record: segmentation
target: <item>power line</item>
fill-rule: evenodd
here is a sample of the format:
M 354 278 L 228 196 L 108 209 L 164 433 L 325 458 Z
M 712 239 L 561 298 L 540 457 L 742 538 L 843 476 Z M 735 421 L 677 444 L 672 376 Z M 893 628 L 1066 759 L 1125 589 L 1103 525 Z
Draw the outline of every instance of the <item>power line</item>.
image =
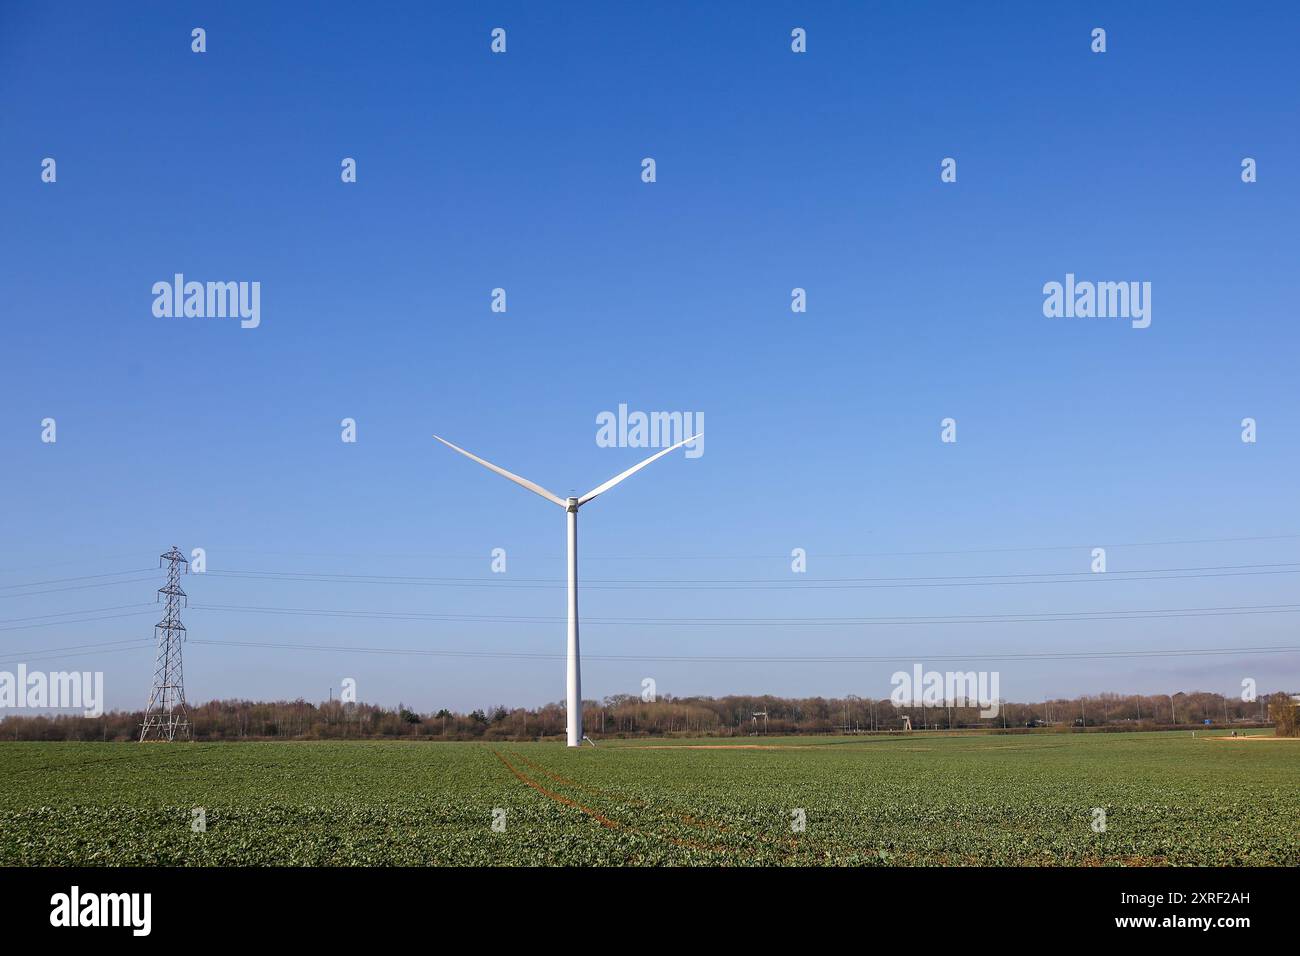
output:
M 7 590 L 16 588 L 35 587 L 51 584 L 55 584 L 131 574 L 138 574 L 153 571 L 149 568 L 145 568 L 88 575 L 84 575 L 17 584 L 12 584 L 0 586 L 0 590 Z
M 112 606 L 100 608 L 72 610 L 44 615 L 40 615 L 18 618 L 0 619 L 0 624 L 9 624 L 27 621 L 49 619 L 47 618 L 83 614 L 95 614 L 107 611 L 123 610 L 129 608 L 152 607 L 156 606 L 156 602 L 147 602 L 134 604 Z
M 426 582 L 491 582 L 503 580 L 503 576 L 466 578 L 462 577 L 358 574 L 348 572 L 284 571 L 221 569 L 206 572 L 226 576 L 272 576 L 299 575 L 319 577 L 326 579 L 353 578 Z M 1107 572 L 1075 571 L 1021 572 L 971 575 L 918 575 L 832 578 L 816 578 L 817 581 L 836 582 L 863 582 L 977 580 L 996 578 L 1042 578 L 1089 575 Z M 627 579 L 592 579 L 599 583 L 616 584 L 687 584 L 698 583 L 721 584 L 754 584 L 779 583 L 789 578 L 651 579 L 631 578 Z M 1170 568 L 1132 569 L 1112 573 L 1136 574 L 1279 568 L 1300 568 L 1300 562 L 1277 562 L 1277 563 Z M 525 578 L 511 577 L 512 581 L 549 584 L 564 583 L 564 579 L 552 578 Z
M 106 555 L 84 556 L 77 559 L 46 563 L 17 568 L 0 569 L 0 574 L 9 574 L 21 572 L 26 572 L 56 567 L 65 567 L 90 562 L 94 563 L 123 558 L 137 557 L 140 551 L 130 551 Z
M 1078 621 L 1143 620 L 1176 617 L 1201 617 L 1300 612 L 1300 605 L 1250 605 L 1196 608 L 1118 609 L 1062 612 L 1014 612 L 973 615 L 942 615 L 855 617 L 756 617 L 618 618 L 584 617 L 588 624 L 691 627 L 700 626 L 746 626 L 902 625 L 907 624 L 933 625 L 1003 623 L 1048 623 Z M 566 620 L 561 617 L 537 615 L 487 615 L 409 611 L 276 607 L 233 605 L 196 605 L 190 606 L 195 610 L 329 617 L 333 618 L 473 623 L 554 624 Z
M 539 578 L 515 578 L 508 582 L 495 578 L 432 577 L 356 574 L 343 572 L 212 569 L 206 572 L 217 576 L 275 580 L 352 580 L 364 583 L 386 581 L 426 584 L 503 586 L 544 585 L 563 583 L 561 579 Z M 921 576 L 813 579 L 813 583 L 930 582 L 1000 579 L 1078 577 L 1093 578 L 1093 572 L 1063 571 L 973 575 Z M 594 579 L 592 585 L 688 585 L 697 586 L 750 584 L 759 585 L 781 585 L 784 579 Z M 974 549 L 963 551 L 929 551 L 820 554 L 824 557 L 931 555 L 1063 550 L 1085 546 L 1046 546 L 1042 547 Z M 0 585 L 0 591 L 43 588 L 49 585 L 149 574 L 150 567 L 13 584 Z M 1272 564 L 1143 569 L 1110 572 L 1115 575 L 1161 574 L 1251 569 L 1298 568 L 1300 563 L 1276 563 Z M 1130 547 L 1300 538 L 1300 534 L 1154 542 L 1137 542 L 1110 547 Z M 134 578 L 73 587 L 33 590 L 20 594 L 0 594 L 0 598 L 21 597 L 130 583 L 144 579 Z M 649 556 L 669 560 L 689 560 L 697 558 L 789 557 L 784 555 L 687 556 Z M 592 560 L 619 559 L 637 560 L 637 556 L 603 556 Z M 310 552 L 253 552 L 258 553 L 315 554 Z
M 892 656 L 843 656 L 821 655 L 789 656 L 716 655 L 708 656 L 661 655 L 587 655 L 588 659 L 616 662 L 715 663 L 887 663 L 915 660 L 938 661 L 1012 661 L 1145 658 L 1183 656 L 1252 656 L 1300 652 L 1300 646 L 1270 646 L 1266 647 L 1177 649 L 1164 651 L 1140 650 L 1104 652 L 1083 652 L 971 654 L 934 654 L 909 651 Z M 337 651 L 385 655 L 481 659 L 542 660 L 550 661 L 562 659 L 565 655 L 553 653 L 469 651 L 371 647 L 315 644 L 191 639 L 189 643 L 223 647 L 250 647 L 268 649 L 313 651 Z M 124 640 L 47 649 L 39 655 L 0 661 L 0 666 L 33 661 L 136 651 L 151 638 L 132 638 Z
M 723 655 L 688 656 L 684 655 L 586 655 L 587 659 L 617 662 L 746 663 L 878 663 L 919 660 L 934 661 L 1002 661 L 1147 658 L 1156 657 L 1262 655 L 1300 652 L 1300 645 L 1238 648 L 1198 648 L 1167 650 L 1139 650 L 1036 653 L 954 654 L 938 655 L 910 651 L 890 656 L 845 656 L 823 655 L 779 656 Z M 241 641 L 196 640 L 191 643 L 230 647 L 254 647 L 285 650 L 338 651 L 387 655 L 402 655 L 459 658 L 531 660 L 560 660 L 566 655 L 553 653 L 504 651 L 500 652 L 367 647 L 335 645 Z
M 1300 539 L 1300 532 L 1265 535 L 1252 535 L 1128 542 L 1107 544 L 1102 540 L 1073 545 L 1009 546 L 983 548 L 858 552 L 816 552 L 818 557 L 833 558 L 928 556 L 1087 550 L 1103 544 L 1109 548 L 1168 547 L 1191 545 L 1288 540 Z M 288 551 L 239 548 L 220 548 L 223 553 L 338 558 L 383 558 L 392 557 L 458 560 L 483 560 L 483 554 L 446 554 L 427 552 L 409 552 L 393 553 Z M 590 560 L 661 560 L 678 561 L 701 560 L 787 560 L 791 555 L 783 553 L 747 553 L 745 554 L 610 555 L 594 554 L 589 556 Z M 151 572 L 153 568 L 134 569 L 13 584 L 0 585 L 0 591 Z M 0 570 L 0 575 L 46 567 L 58 567 L 78 563 L 73 560 L 48 564 Z M 535 559 L 554 559 L 563 555 L 547 554 L 525 556 Z M 134 552 L 124 552 L 102 557 L 125 557 Z
M 858 552 L 816 552 L 819 557 L 836 558 L 930 556 L 1082 550 L 1086 551 L 1100 545 L 1113 548 L 1136 547 L 1169 547 L 1199 544 L 1211 544 L 1300 539 L 1300 532 L 1279 534 L 1131 542 L 1108 544 L 1099 540 L 1085 544 L 933 550 Z M 483 560 L 483 554 L 446 554 L 430 552 L 326 552 L 263 550 L 240 548 L 208 549 L 233 554 L 254 554 L 286 556 L 340 558 L 419 558 L 445 560 Z M 636 555 L 598 554 L 589 555 L 590 560 L 664 560 L 675 561 L 698 560 L 771 560 L 789 559 L 790 555 L 783 553 L 749 553 L 745 554 L 659 555 L 650 554 Z M 524 556 L 534 559 L 561 559 L 564 555 L 557 553 Z
M 0 665 L 5 666 L 24 664 L 39 660 L 61 660 L 72 657 L 90 656 L 128 651 L 139 651 L 145 643 L 151 642 L 153 638 L 134 638 L 126 642 L 106 642 L 105 649 L 86 650 L 67 653 L 57 653 L 53 652 L 32 656 L 26 656 L 5 661 L 0 661 Z M 128 643 L 132 646 L 118 647 L 108 646 L 108 645 Z
M 153 613 L 146 611 L 136 611 L 119 614 L 98 616 L 82 619 L 51 621 L 35 624 L 28 624 L 0 627 L 0 632 L 80 624 L 138 616 Z
M 1300 612 L 1300 605 L 1247 605 L 1191 608 L 1107 609 L 1084 611 L 1003 612 L 972 615 L 905 615 L 866 617 L 623 617 L 593 617 L 585 619 L 591 624 L 608 625 L 690 627 L 766 627 L 875 625 L 880 626 L 913 625 L 941 626 L 962 624 L 1049 623 L 1275 614 Z M 356 609 L 275 607 L 236 605 L 191 605 L 193 610 L 356 619 L 425 621 L 444 623 L 493 623 L 550 625 L 564 621 L 562 617 L 542 615 L 497 615 Z M 129 613 L 0 628 L 1 631 L 84 623 L 143 615 L 151 611 L 136 611 Z M 153 608 L 154 604 L 122 606 Z
M 82 618 L 71 620 L 50 620 L 37 624 L 11 624 L 7 627 L 0 627 L 0 631 L 30 631 L 40 627 L 60 627 L 66 624 L 93 624 L 102 620 L 116 620 L 120 618 L 135 618 L 145 614 L 151 614 L 153 611 L 128 611 L 124 614 L 103 614 L 93 618 Z M 128 607 L 135 606 L 151 607 L 154 605 L 124 605 Z M 61 617 L 61 615 L 42 615 L 42 617 Z
M 1269 564 L 1143 569 L 1108 572 L 1037 572 L 985 575 L 878 577 L 870 578 L 824 578 L 794 584 L 787 579 L 724 579 L 710 580 L 636 579 L 597 579 L 584 586 L 601 590 L 813 590 L 998 586 L 1032 584 L 1070 584 L 1088 581 L 1153 581 L 1300 573 L 1300 563 Z M 520 578 L 513 579 L 399 576 L 300 571 L 280 572 L 257 570 L 209 570 L 206 574 L 234 579 L 326 583 L 375 584 L 430 587 L 483 587 L 512 590 L 551 589 L 563 583 L 560 579 Z
M 1300 538 L 1300 532 L 1274 535 L 1191 539 L 1137 542 L 1109 543 L 1103 540 L 1085 544 L 1065 545 L 938 550 L 898 551 L 891 552 L 831 553 L 821 556 L 828 557 L 888 557 L 911 556 L 947 556 L 973 554 L 1018 553 L 1050 551 L 1086 551 L 1099 546 L 1112 548 L 1147 547 L 1169 547 L 1196 544 L 1247 542 L 1275 540 L 1290 540 Z
M 120 580 L 78 585 L 73 585 L 66 587 L 37 590 L 19 593 L 0 594 L 0 599 L 22 598 L 47 594 L 89 589 L 93 588 L 117 586 L 127 584 L 134 584 L 149 580 L 148 576 L 133 577 Z

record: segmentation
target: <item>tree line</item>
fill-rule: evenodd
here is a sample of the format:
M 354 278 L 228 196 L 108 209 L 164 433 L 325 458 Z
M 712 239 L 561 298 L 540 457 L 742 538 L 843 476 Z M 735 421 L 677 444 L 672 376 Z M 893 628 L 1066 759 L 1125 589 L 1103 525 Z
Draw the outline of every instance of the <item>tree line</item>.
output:
M 584 727 L 592 737 L 675 736 L 821 735 L 972 729 L 1027 733 L 1041 729 L 1083 731 L 1150 730 L 1200 726 L 1235 727 L 1275 725 L 1279 734 L 1298 735 L 1296 698 L 1281 693 L 1249 702 L 1215 693 L 1194 691 L 1163 695 L 1104 694 L 1071 699 L 1059 698 L 1036 703 L 1000 702 L 996 716 L 982 716 L 979 707 L 901 706 L 888 699 L 754 696 L 682 697 L 663 695 L 652 701 L 633 695 L 615 695 L 600 701 L 584 701 Z M 565 705 L 554 702 L 534 709 L 494 705 L 464 713 L 444 709 L 422 714 L 399 704 L 395 707 L 356 703 L 227 699 L 191 705 L 188 710 L 194 737 L 201 740 L 406 738 L 448 740 L 525 740 L 565 735 Z M 96 718 L 77 715 L 10 715 L 0 722 L 0 739 L 50 741 L 130 740 L 139 737 L 142 711 L 110 711 Z

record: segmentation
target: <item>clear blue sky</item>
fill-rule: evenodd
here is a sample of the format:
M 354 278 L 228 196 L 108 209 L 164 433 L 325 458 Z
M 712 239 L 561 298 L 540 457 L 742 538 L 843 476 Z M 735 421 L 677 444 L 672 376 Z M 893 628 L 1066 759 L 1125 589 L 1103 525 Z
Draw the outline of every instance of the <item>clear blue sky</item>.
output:
M 770 581 L 782 588 L 585 589 L 583 614 L 670 622 L 584 626 L 584 697 L 637 692 L 648 675 L 663 693 L 889 694 L 892 671 L 941 655 L 1296 645 L 1296 613 L 983 624 L 687 626 L 670 618 L 864 618 L 1258 607 L 1296 602 L 1300 549 L 1296 293 L 1298 10 L 1293 4 L 769 4 L 133 5 L 0 4 L 0 282 L 5 322 L 0 364 L 0 658 L 105 671 L 109 706 L 143 706 L 151 675 L 154 571 L 100 586 L 83 576 L 148 567 L 171 545 L 207 548 L 210 569 L 479 579 L 469 586 L 191 576 L 186 670 L 188 697 L 322 697 L 350 675 L 367 701 L 458 708 L 561 700 L 564 661 L 429 657 L 217 646 L 200 640 L 563 654 L 563 512 L 436 445 L 434 431 L 561 494 L 586 491 L 646 453 L 595 445 L 595 415 L 618 407 L 705 413 L 706 454 L 668 457 L 583 510 L 582 573 L 587 581 Z M 1266 689 L 1300 685 L 1297 655 L 1002 662 L 1001 693 L 1011 699 L 1107 691 L 1234 690 L 1249 676 Z M 180 271 L 190 279 L 260 281 L 262 324 L 153 317 L 151 285 Z M 1071 272 L 1083 279 L 1152 282 L 1152 322 L 1044 318 L 1042 286 Z M 1070 583 L 816 589 L 832 580 L 1087 572 L 1092 546 L 1108 547 L 1108 574 Z M 218 610 L 214 606 L 555 618 L 538 623 L 385 619 Z M 599 662 L 617 656 L 897 656 L 898 663 Z M 1155 581 L 1119 581 L 1124 570 L 1293 566 Z M 131 639 L 138 644 L 54 658 L 48 649 Z M 492 548 L 507 548 L 509 573 L 489 573 Z M 806 576 L 788 570 L 793 547 L 809 552 Z M 957 444 L 939 442 L 942 418 L 958 420 Z M 358 420 L 357 444 L 340 442 L 341 418 Z M 807 314 L 789 311 L 794 286 L 808 289 Z M 807 29 L 808 53 L 790 52 L 791 28 Z M 358 183 L 340 182 L 341 158 L 357 159 Z M 958 159 L 958 182 L 940 183 L 942 158 Z M 489 311 L 492 288 L 507 289 L 508 313 Z M 509 31 L 505 56 L 488 50 L 496 26 Z M 1107 53 L 1090 53 L 1090 30 L 1107 29 Z M 1258 420 L 1258 443 L 1239 440 L 1245 416 Z M 44 417 L 57 419 L 57 444 L 39 441 Z M 1245 156 L 1258 160 L 1258 183 L 1240 181 Z M 190 52 L 194 26 L 207 29 L 207 53 Z M 57 183 L 40 182 L 45 156 L 57 159 Z M 640 181 L 645 156 L 657 160 L 657 183 Z

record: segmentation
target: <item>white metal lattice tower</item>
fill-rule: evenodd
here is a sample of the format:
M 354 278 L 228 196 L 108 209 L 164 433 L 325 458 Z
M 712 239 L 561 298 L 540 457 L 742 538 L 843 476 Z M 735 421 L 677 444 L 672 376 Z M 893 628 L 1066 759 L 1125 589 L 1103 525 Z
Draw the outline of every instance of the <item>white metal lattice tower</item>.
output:
M 179 585 L 180 573 L 188 571 L 188 561 L 174 545 L 170 551 L 160 556 L 160 563 L 168 562 L 167 585 L 158 591 L 160 601 L 166 596 L 164 619 L 156 625 L 157 657 L 152 689 L 141 730 L 140 741 L 153 740 L 173 741 L 177 738 L 190 738 L 191 730 L 186 707 L 183 682 L 182 649 L 186 630 L 180 619 L 180 609 L 186 604 L 186 595 Z

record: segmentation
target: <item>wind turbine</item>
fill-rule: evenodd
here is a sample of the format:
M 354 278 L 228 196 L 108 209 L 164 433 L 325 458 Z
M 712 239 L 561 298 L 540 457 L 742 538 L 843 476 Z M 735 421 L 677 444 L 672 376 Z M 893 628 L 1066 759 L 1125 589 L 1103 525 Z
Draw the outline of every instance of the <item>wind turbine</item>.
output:
M 561 498 L 537 484 L 476 456 L 438 436 L 433 436 L 444 445 L 485 467 L 565 509 L 567 513 L 568 617 L 567 665 L 567 747 L 580 747 L 583 741 L 577 590 L 577 517 L 579 508 L 659 458 L 702 437 L 701 433 L 662 450 L 612 478 L 580 497 Z

